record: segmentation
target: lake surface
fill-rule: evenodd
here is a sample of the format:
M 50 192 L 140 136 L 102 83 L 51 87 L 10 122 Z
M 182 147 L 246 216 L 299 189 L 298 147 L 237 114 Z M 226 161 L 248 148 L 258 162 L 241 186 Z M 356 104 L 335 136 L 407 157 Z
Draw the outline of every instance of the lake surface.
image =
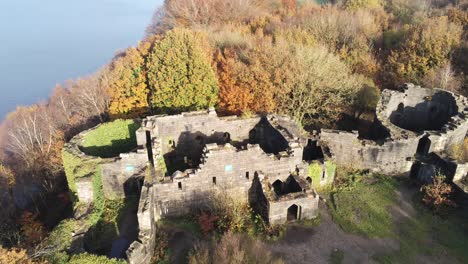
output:
M 0 122 L 7 113 L 15 109 L 17 105 L 28 105 L 46 99 L 56 85 L 70 79 L 91 74 L 109 61 L 117 51 L 136 44 L 142 37 L 155 9 L 162 4 L 163 0 L 0 0 Z

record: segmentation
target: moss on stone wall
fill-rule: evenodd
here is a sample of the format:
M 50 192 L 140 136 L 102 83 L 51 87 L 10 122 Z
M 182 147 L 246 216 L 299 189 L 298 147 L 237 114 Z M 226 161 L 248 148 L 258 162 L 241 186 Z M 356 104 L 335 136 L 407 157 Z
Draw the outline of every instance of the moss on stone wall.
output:
M 327 177 L 327 184 L 331 184 L 333 181 L 336 171 L 336 165 L 333 161 L 329 160 L 327 160 L 326 162 L 325 160 L 325 165 Z
M 77 191 L 76 186 L 76 178 L 88 177 L 95 174 L 97 165 L 99 164 L 101 160 L 100 158 L 96 158 L 80 157 L 80 156 L 70 152 L 68 149 L 64 148 L 62 151 L 62 160 L 69 188 L 75 195 Z
M 315 188 L 321 187 L 320 186 L 320 182 L 322 174 L 322 167 L 318 162 L 314 162 L 310 164 L 308 168 L 308 174 L 309 176 L 312 180 L 312 187 Z

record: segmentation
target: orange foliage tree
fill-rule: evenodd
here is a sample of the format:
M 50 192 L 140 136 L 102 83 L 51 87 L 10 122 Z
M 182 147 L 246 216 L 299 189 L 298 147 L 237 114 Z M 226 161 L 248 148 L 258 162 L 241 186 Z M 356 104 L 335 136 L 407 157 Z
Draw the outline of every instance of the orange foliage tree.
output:
M 219 104 L 220 112 L 228 114 L 239 114 L 248 112 L 265 113 L 274 111 L 276 105 L 274 100 L 275 88 L 271 80 L 272 76 L 267 70 L 264 63 L 258 53 L 262 51 L 258 49 L 247 51 L 248 61 L 244 61 L 240 59 L 235 50 L 231 49 L 225 49 L 223 55 L 218 53 L 216 57 L 217 63 L 218 75 L 220 79 L 220 87 Z
M 146 83 L 145 61 L 139 50 L 137 48 L 131 47 L 122 54 L 114 59 L 109 68 L 109 75 L 110 79 L 108 89 L 110 98 L 109 113 L 112 117 L 134 117 L 139 116 L 148 112 L 148 96 L 149 90 Z

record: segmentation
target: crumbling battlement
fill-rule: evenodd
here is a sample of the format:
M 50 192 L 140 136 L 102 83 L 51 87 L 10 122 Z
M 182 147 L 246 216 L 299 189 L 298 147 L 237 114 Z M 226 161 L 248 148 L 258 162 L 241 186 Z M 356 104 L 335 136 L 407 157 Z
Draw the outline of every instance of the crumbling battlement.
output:
M 144 151 L 154 167 L 153 177 L 147 177 L 140 198 L 138 217 L 140 230 L 139 241 L 134 241 L 127 252 L 129 263 L 148 263 L 153 252 L 156 223 L 160 218 L 180 216 L 190 213 L 194 209 L 203 208 L 215 192 L 221 192 L 251 203 L 253 198 L 263 193 L 256 184 L 259 180 L 259 173 L 265 183 L 287 182 L 292 174 L 302 178 L 302 186 L 298 192 L 267 202 L 270 211 L 266 212 L 266 222 L 283 223 L 289 220 L 308 219 L 318 216 L 318 196 L 305 181 L 305 165 L 302 160 L 305 139 L 302 136 L 302 129 L 289 116 L 271 115 L 264 117 L 257 116 L 249 118 L 229 117 L 220 118 L 213 109 L 206 111 L 193 112 L 172 116 L 155 116 L 146 118 L 137 132 L 137 141 L 140 152 Z
M 270 181 L 280 180 L 285 181 L 302 163 L 301 155 L 290 155 L 287 153 L 282 153 L 278 155 L 267 154 L 261 149 L 259 145 L 248 145 L 242 149 L 238 149 L 229 144 L 222 145 L 210 144 L 206 146 L 202 159 L 204 161 L 195 169 L 190 169 L 182 173 L 175 173 L 170 182 L 166 182 L 154 185 L 156 206 L 156 211 L 162 217 L 180 216 L 189 213 L 190 209 L 202 203 L 208 194 L 214 189 L 219 189 L 228 192 L 239 194 L 247 200 L 249 190 L 256 172 L 261 171 L 267 176 Z M 298 145 L 297 152 L 300 153 Z
M 449 144 L 460 141 L 460 137 L 464 138 L 465 134 L 457 133 L 457 130 L 464 130 L 466 134 L 468 110 L 468 99 L 462 96 L 444 90 L 423 88 L 410 84 L 406 84 L 402 91 L 384 90 L 382 94 L 376 109 L 376 117 L 389 132 L 389 140 L 397 140 L 403 138 L 416 137 L 423 133 L 430 133 L 441 136 L 444 135 L 450 139 L 442 143 Z M 438 147 L 442 150 L 445 146 L 443 144 Z
M 384 90 L 376 110 L 376 123 L 382 127 L 385 137 L 378 141 L 360 139 L 358 132 L 349 132 L 329 130 L 322 130 L 320 137 L 320 144 L 327 147 L 337 164 L 389 174 L 404 174 L 409 173 L 415 161 L 415 157 L 419 155 L 426 155 L 431 152 L 445 152 L 453 145 L 463 141 L 468 131 L 468 98 L 438 89 L 426 89 L 408 83 L 402 91 Z
M 138 150 L 137 152 L 123 153 L 117 157 L 109 158 L 104 158 L 88 155 L 82 151 L 82 143 L 85 136 L 90 132 L 100 127 L 98 126 L 80 133 L 74 137 L 63 147 L 63 151 L 67 153 L 74 160 L 78 167 L 70 168 L 73 171 L 67 171 L 67 177 L 72 177 L 67 180 L 76 182 L 76 193 L 80 201 L 87 203 L 91 203 L 93 199 L 92 176 L 99 170 L 103 186 L 103 192 L 105 197 L 111 199 L 125 197 L 125 190 L 126 185 L 130 179 L 143 176 L 148 161 L 146 152 L 143 150 Z

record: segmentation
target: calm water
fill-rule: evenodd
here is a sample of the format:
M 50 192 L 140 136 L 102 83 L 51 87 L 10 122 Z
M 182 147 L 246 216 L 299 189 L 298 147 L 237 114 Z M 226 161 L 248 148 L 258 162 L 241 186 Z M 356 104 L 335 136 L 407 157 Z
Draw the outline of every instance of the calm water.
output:
M 141 39 L 155 9 L 164 0 L 0 0 L 0 122 L 7 113 L 15 109 L 17 105 L 27 105 L 46 99 L 57 83 L 92 73 L 110 60 L 117 50 L 136 44 Z

